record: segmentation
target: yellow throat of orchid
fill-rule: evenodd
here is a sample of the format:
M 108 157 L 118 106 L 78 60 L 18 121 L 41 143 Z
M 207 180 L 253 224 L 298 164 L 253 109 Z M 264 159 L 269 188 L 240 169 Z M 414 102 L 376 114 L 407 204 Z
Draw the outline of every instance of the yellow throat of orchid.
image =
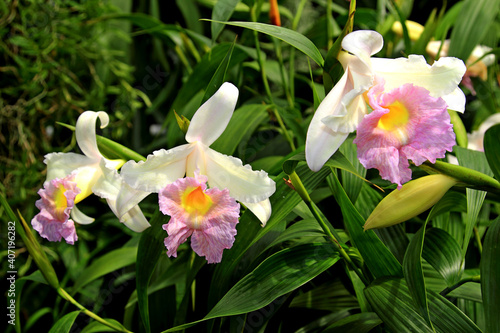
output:
M 65 219 L 64 214 L 64 212 L 68 205 L 67 204 L 67 199 L 65 195 L 63 194 L 68 190 L 61 184 L 60 184 L 54 194 L 54 208 L 56 215 L 58 219 L 63 220 Z
M 409 117 L 409 112 L 407 108 L 400 102 L 397 101 L 386 107 L 385 108 L 389 109 L 389 112 L 383 115 L 379 120 L 378 127 L 384 130 L 389 131 L 393 131 L 398 129 L 404 126 L 408 123 Z
M 402 144 L 406 144 L 408 139 L 407 131 L 405 127 L 409 120 L 409 112 L 407 108 L 401 103 L 398 101 L 394 101 L 396 102 L 384 107 L 390 110 L 379 119 L 378 126 L 380 129 L 391 132 L 395 135 Z
M 206 194 L 205 194 L 200 186 L 186 190 L 182 196 L 181 200 L 181 204 L 185 211 L 190 214 L 193 218 L 192 222 L 194 228 L 199 227 L 198 220 L 198 216 L 202 216 L 206 214 L 213 204 L 212 199 Z

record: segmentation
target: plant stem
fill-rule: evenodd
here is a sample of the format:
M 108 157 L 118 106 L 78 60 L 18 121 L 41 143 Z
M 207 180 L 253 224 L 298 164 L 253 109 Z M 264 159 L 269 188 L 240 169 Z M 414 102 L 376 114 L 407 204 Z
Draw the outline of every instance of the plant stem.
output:
M 118 327 L 111 323 L 110 323 L 84 307 L 80 304 L 67 293 L 63 288 L 59 287 L 57 291 L 60 296 L 74 305 L 78 308 L 84 313 L 90 317 L 103 324 L 111 328 L 116 331 L 129 333 L 133 333 L 132 332 L 123 327 Z
M 442 291 L 440 293 L 441 296 L 445 296 L 462 285 L 468 282 L 475 282 L 480 283 L 480 275 L 476 275 L 471 277 L 465 278 L 461 280 L 454 285 L 446 288 Z
M 475 238 L 478 246 L 479 253 L 482 254 L 483 246 L 482 248 L 481 238 L 479 234 L 478 228 L 476 227 L 473 228 Z
M 289 176 L 295 189 L 302 199 L 306 204 L 326 234 L 332 242 L 336 246 L 338 251 L 341 256 L 354 271 L 359 277 L 363 283 L 364 283 L 366 287 L 369 283 L 359 267 L 357 267 L 344 249 L 333 234 L 328 226 L 323 219 L 314 205 L 307 191 L 303 185 L 298 175 L 293 171 Z
M 258 32 L 254 30 L 254 37 L 257 56 L 257 60 L 260 68 L 261 75 L 265 90 L 271 104 L 273 104 L 272 110 L 284 135 L 286 140 L 288 141 L 292 151 L 296 150 L 293 140 L 285 126 L 283 121 L 274 103 L 272 95 L 267 78 L 261 53 L 259 40 L 258 39 Z M 253 6 L 250 12 L 252 21 L 257 22 L 256 9 L 257 4 Z

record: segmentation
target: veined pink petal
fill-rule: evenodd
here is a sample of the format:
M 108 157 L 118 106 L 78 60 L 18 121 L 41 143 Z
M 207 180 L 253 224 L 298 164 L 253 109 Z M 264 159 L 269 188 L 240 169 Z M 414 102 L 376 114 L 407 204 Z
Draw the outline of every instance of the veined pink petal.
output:
M 383 93 L 383 79 L 379 79 L 380 83 L 373 88 L 368 95 L 373 111 L 365 117 L 358 128 L 357 136 L 354 142 L 358 147 L 358 156 L 361 163 L 367 168 L 376 168 L 380 171 L 381 177 L 397 184 L 400 189 L 402 184 L 411 179 L 411 172 L 409 168 L 408 159 L 417 165 L 419 165 L 428 160 L 434 163 L 436 159 L 444 157 L 446 151 L 451 151 L 455 143 L 455 136 L 452 129 L 446 103 L 443 99 L 432 97 L 426 89 L 407 84 L 392 90 L 388 93 Z
M 192 143 L 196 141 L 203 142 L 206 146 L 210 146 L 222 133 L 225 129 L 234 111 L 239 93 L 237 88 L 232 84 L 228 82 L 225 82 L 214 95 L 203 104 L 197 111 L 192 118 L 186 135 L 187 142 Z
M 236 234 L 236 226 L 239 216 L 239 205 L 234 198 L 230 197 L 227 189 L 221 190 L 214 188 L 207 189 L 206 182 L 208 178 L 195 172 L 195 177 L 188 177 L 180 179 L 162 189 L 159 194 L 160 209 L 164 214 L 172 216 L 169 223 L 163 226 L 169 235 L 165 240 L 168 256 L 176 256 L 178 246 L 185 241 L 192 234 L 191 246 L 198 255 L 206 257 L 208 263 L 221 262 L 223 250 L 231 248 Z
M 69 219 L 71 210 L 74 206 L 74 202 L 75 198 L 80 191 L 74 182 L 75 174 L 72 174 L 62 179 L 57 178 L 45 183 L 44 188 L 37 191 L 41 198 L 35 203 L 40 212 L 31 221 L 33 228 L 39 232 L 40 236 L 51 241 L 60 241 L 63 237 L 68 244 L 73 244 L 78 239 L 76 233 L 73 221 Z

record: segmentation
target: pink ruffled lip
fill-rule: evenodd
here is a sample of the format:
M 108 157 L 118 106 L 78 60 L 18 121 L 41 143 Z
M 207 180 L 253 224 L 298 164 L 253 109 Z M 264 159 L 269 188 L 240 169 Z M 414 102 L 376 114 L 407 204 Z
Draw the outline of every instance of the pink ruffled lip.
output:
M 358 127 L 357 136 L 354 142 L 358 147 L 358 158 L 365 168 L 374 168 L 378 169 L 382 178 L 397 184 L 399 190 L 404 182 L 411 180 L 411 171 L 409 167 L 409 159 L 417 166 L 428 160 L 434 163 L 437 158 L 443 158 L 446 151 L 451 151 L 455 143 L 455 137 L 448 112 L 446 102 L 441 98 L 432 97 L 426 89 L 412 84 L 405 84 L 387 93 L 385 92 L 383 79 L 378 79 L 379 83 L 371 89 L 368 94 L 370 105 L 374 110 L 364 118 Z
M 208 263 L 216 263 L 221 261 L 223 250 L 231 248 L 234 242 L 240 209 L 240 205 L 229 194 L 229 190 L 214 188 L 207 189 L 207 177 L 196 172 L 194 177 L 181 178 L 162 189 L 159 194 L 160 211 L 172 217 L 168 224 L 163 225 L 163 229 L 167 231 L 168 235 L 165 239 L 165 245 L 169 256 L 177 257 L 177 248 L 191 236 L 191 246 L 198 255 L 206 257 Z

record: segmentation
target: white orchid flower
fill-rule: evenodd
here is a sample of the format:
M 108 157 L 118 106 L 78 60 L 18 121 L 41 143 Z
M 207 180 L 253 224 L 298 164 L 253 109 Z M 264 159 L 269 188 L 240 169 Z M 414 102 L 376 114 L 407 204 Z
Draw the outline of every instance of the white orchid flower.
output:
M 311 170 L 318 171 L 345 140 L 351 131 L 353 132 L 369 110 L 365 98 L 365 93 L 375 85 L 375 77 L 381 77 L 385 82 L 384 90 L 388 92 L 407 83 L 424 88 L 430 92 L 430 96 L 443 98 L 448 108 L 460 112 L 464 112 L 465 100 L 465 94 L 457 87 L 466 69 L 464 63 L 460 59 L 449 57 L 441 58 L 431 66 L 427 64 L 424 57 L 419 55 L 411 55 L 407 58 L 390 59 L 386 58 L 372 58 L 371 56 L 380 51 L 383 45 L 383 37 L 375 31 L 359 30 L 349 34 L 342 40 L 342 47 L 346 52 L 340 52 L 339 59 L 345 72 L 339 81 L 320 104 L 309 126 L 306 141 L 306 160 Z
M 125 160 L 108 160 L 100 152 L 97 146 L 95 128 L 98 117 L 101 123 L 101 128 L 107 127 L 109 120 L 108 113 L 102 112 L 86 111 L 80 115 L 77 121 L 75 130 L 76 140 L 83 154 L 69 153 L 53 153 L 46 155 L 44 161 L 47 165 L 47 182 L 57 179 L 63 179 L 69 175 L 74 175 L 74 181 L 80 191 L 74 200 L 75 204 L 93 193 L 106 199 L 111 209 L 118 217 L 120 221 L 133 231 L 139 232 L 150 226 L 139 207 L 137 203 L 149 194 L 132 188 L 125 183 L 115 170 L 124 164 Z M 89 224 L 95 220 L 87 216 L 73 206 L 71 212 L 71 216 L 76 223 L 83 224 Z M 129 205 L 129 197 L 134 197 L 134 205 Z
M 220 189 L 228 189 L 230 196 L 243 204 L 255 214 L 264 226 L 271 214 L 271 207 L 269 198 L 275 191 L 275 182 L 269 178 L 265 171 L 253 171 L 249 165 L 243 165 L 240 159 L 219 153 L 209 147 L 224 131 L 233 113 L 238 97 L 238 89 L 230 83 L 225 82 L 216 93 L 199 108 L 192 118 L 185 138 L 188 143 L 169 150 L 161 149 L 148 156 L 145 162 L 137 162 L 129 161 L 122 167 L 121 174 L 125 181 L 134 188 L 142 191 L 158 193 L 164 187 L 183 177 L 195 177 L 195 170 L 208 178 L 208 186 Z

